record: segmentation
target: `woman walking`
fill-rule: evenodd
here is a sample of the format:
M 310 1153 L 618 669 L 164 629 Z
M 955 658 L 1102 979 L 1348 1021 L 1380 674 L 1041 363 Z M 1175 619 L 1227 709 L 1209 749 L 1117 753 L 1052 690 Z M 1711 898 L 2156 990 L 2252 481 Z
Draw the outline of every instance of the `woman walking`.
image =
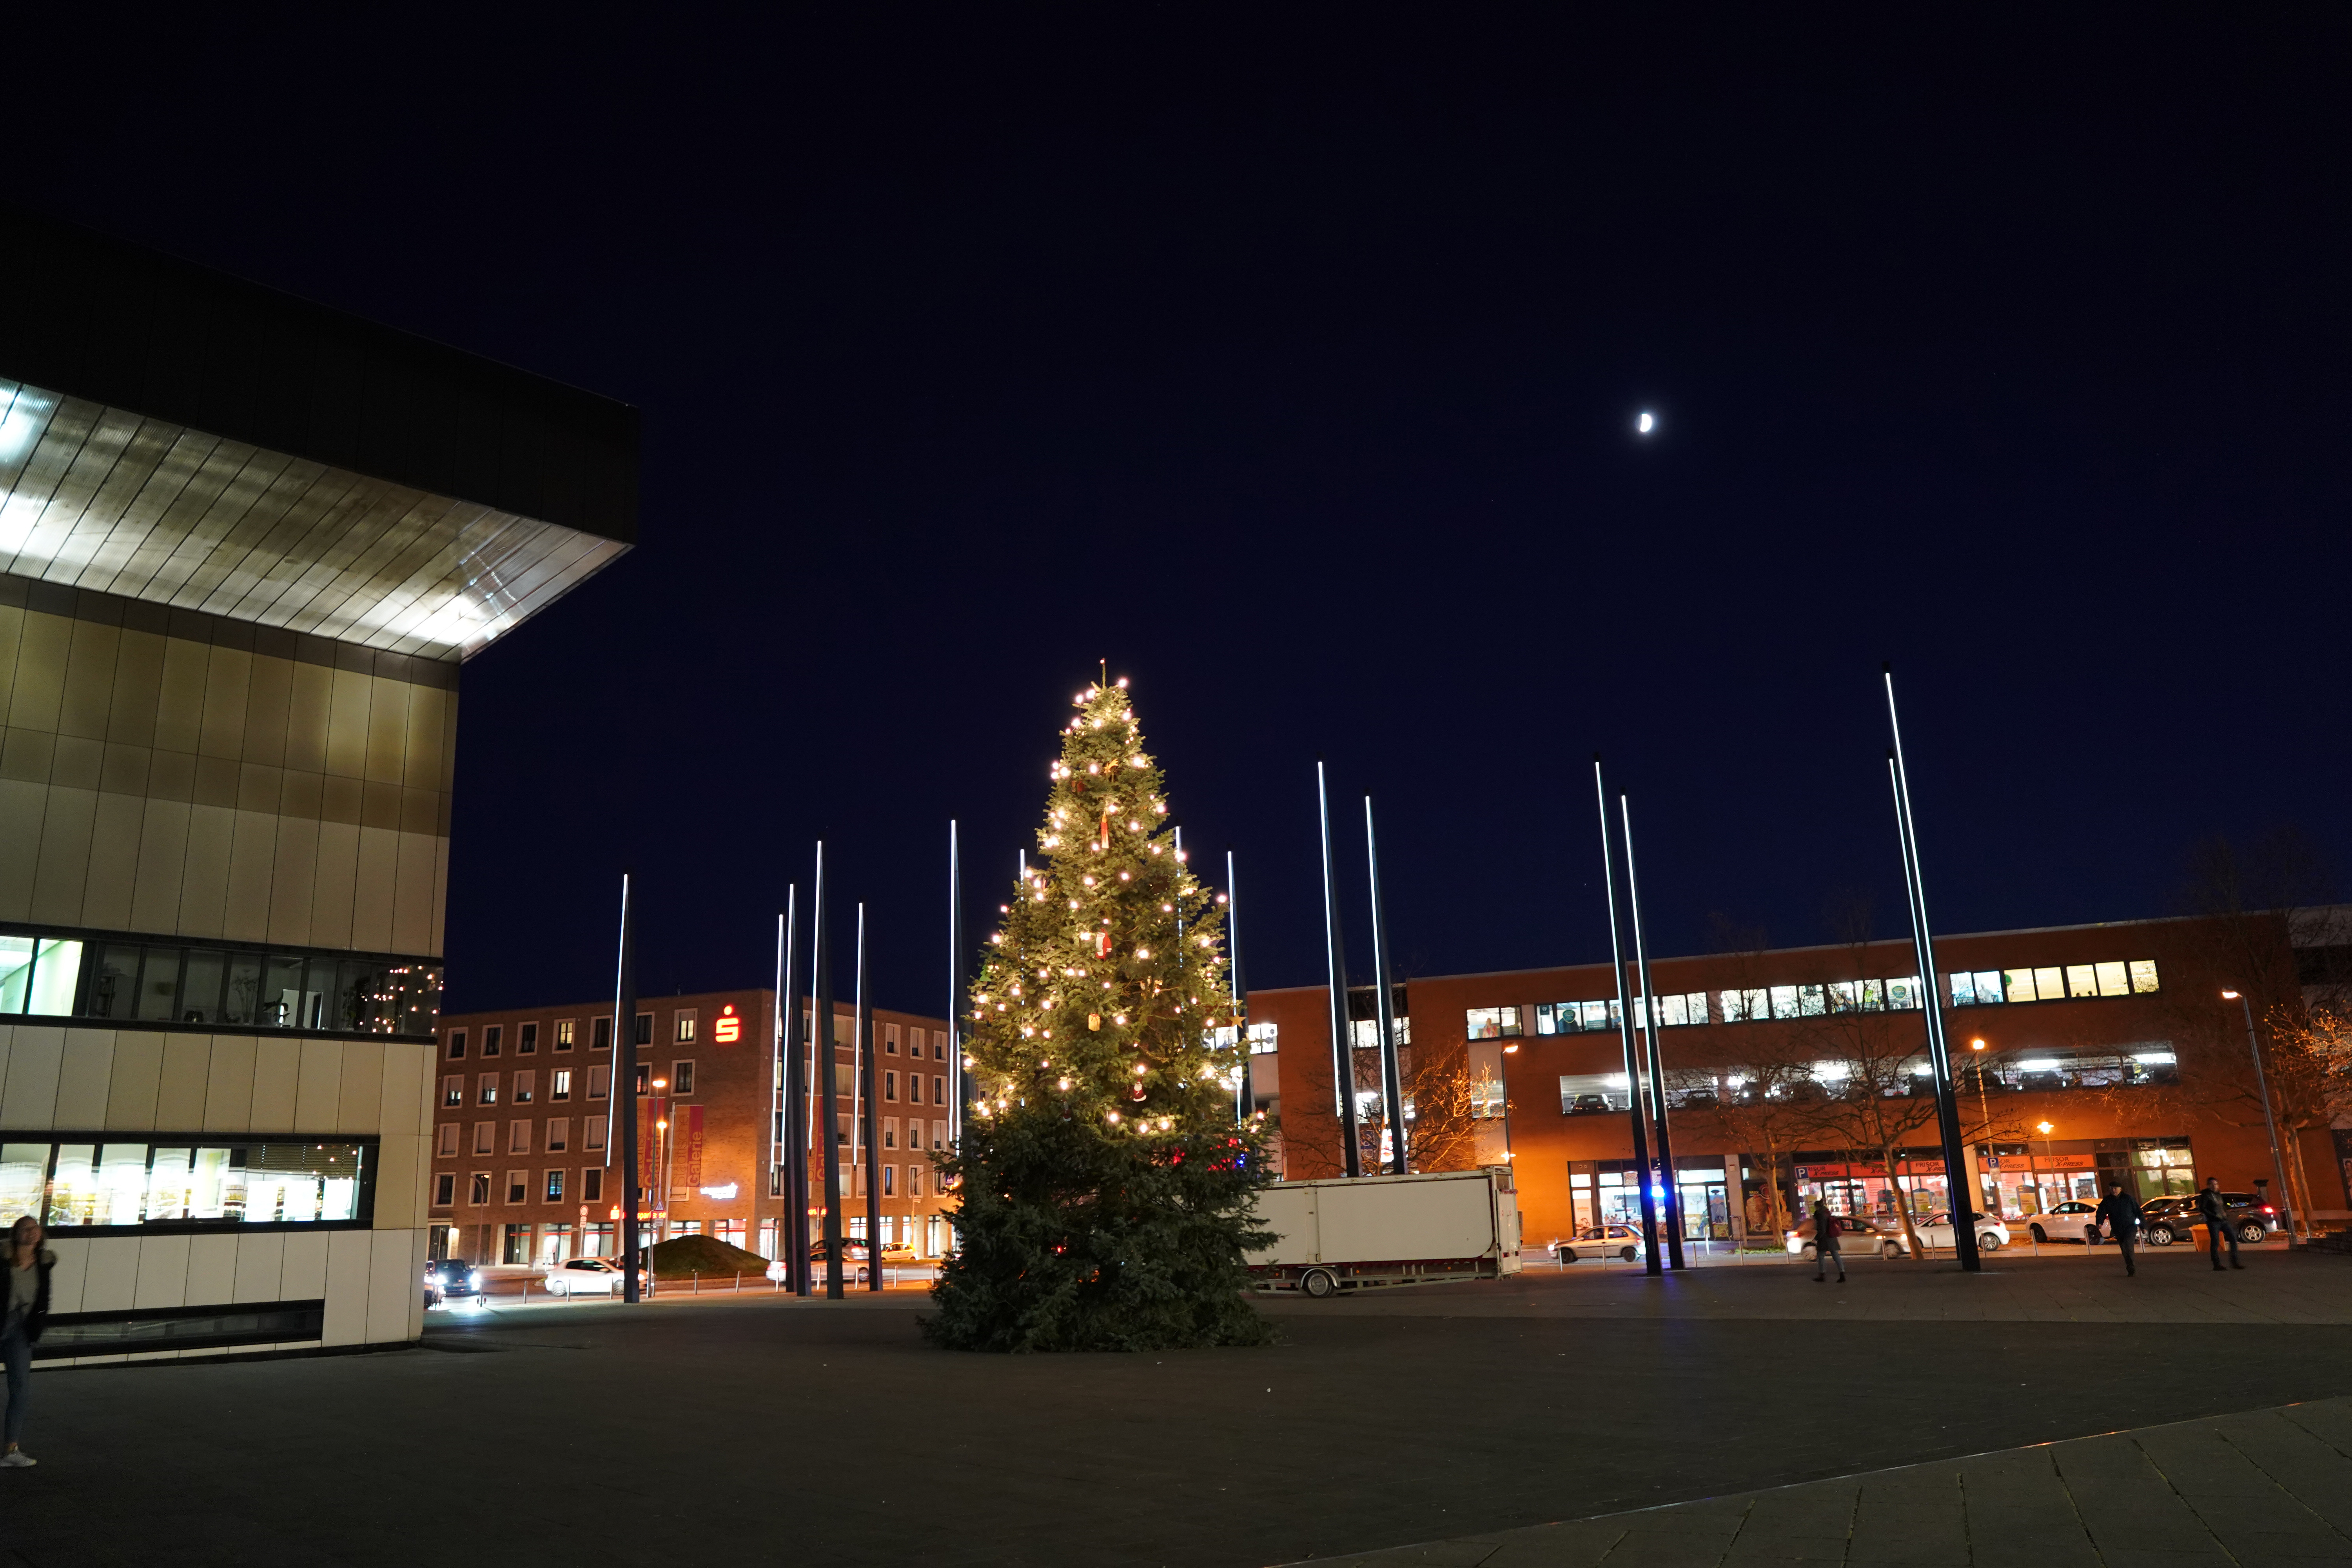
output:
M 1813 1238 L 1817 1271 L 1816 1283 L 1825 1280 L 1825 1268 L 1831 1261 L 1835 1261 L 1838 1283 L 1843 1284 L 1846 1279 L 1839 1242 L 1840 1223 L 1824 1200 L 1817 1200 L 1812 1220 Z
M 0 1452 L 0 1468 L 26 1468 L 37 1463 L 19 1447 L 28 1391 L 31 1349 L 41 1336 L 50 1307 L 50 1278 L 57 1256 L 43 1247 L 43 1229 L 37 1219 L 28 1215 L 19 1218 L 10 1230 L 6 1263 L 7 1288 L 5 1322 L 0 1322 L 0 1359 L 5 1359 L 6 1392 L 5 1424 L 5 1452 Z

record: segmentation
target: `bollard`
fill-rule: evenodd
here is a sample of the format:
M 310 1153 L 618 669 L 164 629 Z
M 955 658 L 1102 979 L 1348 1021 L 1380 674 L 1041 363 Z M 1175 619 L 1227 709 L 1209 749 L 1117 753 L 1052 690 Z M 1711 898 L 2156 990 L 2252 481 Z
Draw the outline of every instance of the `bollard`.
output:
M 690 1294 L 698 1297 L 698 1286 L 699 1279 L 698 1270 L 692 1275 L 692 1283 L 690 1289 Z

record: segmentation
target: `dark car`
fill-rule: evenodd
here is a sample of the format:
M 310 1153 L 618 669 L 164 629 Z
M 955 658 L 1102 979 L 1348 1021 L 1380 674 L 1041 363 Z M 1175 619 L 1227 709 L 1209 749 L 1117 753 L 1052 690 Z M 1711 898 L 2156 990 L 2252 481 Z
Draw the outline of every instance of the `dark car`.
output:
M 2178 1240 L 2191 1239 L 2193 1229 L 2203 1222 L 2195 1196 L 2175 1196 L 2152 1199 L 2142 1205 L 2143 1223 L 2139 1239 L 2147 1246 L 2168 1246 Z M 2260 1202 L 2255 1194 L 2223 1192 L 2220 1194 L 2227 1215 L 2241 1243 L 2249 1244 L 2263 1242 L 2280 1223 L 2274 1206 Z
M 425 1300 L 427 1306 L 440 1304 L 451 1299 L 481 1298 L 483 1294 L 481 1277 L 476 1267 L 460 1259 L 446 1259 L 427 1264 L 424 1278 Z
M 1607 1112 L 1612 1109 L 1604 1095 L 1598 1093 L 1581 1093 L 1576 1095 L 1567 1109 L 1567 1115 Z

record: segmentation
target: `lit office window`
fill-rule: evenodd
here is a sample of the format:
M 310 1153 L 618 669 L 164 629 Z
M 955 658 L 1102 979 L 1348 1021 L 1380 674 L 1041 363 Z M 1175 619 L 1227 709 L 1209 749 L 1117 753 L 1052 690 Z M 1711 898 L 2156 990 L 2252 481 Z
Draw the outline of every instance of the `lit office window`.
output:
M 498 1104 L 499 1097 L 499 1074 L 488 1073 L 479 1076 L 477 1103 L 485 1106 Z
M 1770 1016 L 1776 1019 L 1790 1018 L 1798 1016 L 1798 988 L 1792 984 L 1769 987 Z
M 2158 989 L 2157 966 L 2154 961 L 2129 961 L 2131 990 L 2134 994 L 2154 993 Z
M 179 1232 L 240 1226 L 367 1224 L 373 1217 L 374 1146 L 371 1142 L 341 1141 L 255 1144 L 68 1142 L 8 1144 L 0 1149 L 0 1226 L 37 1210 L 47 1228 L 73 1235 L 129 1231 Z
M 2126 963 L 2119 961 L 2097 963 L 2095 966 L 2097 994 L 2106 998 L 2128 994 L 2130 990 Z
M 557 1020 L 554 1026 L 554 1049 L 559 1052 L 566 1052 L 574 1048 L 576 1038 L 576 1021 L 570 1019 Z
M 2038 999 L 2045 1001 L 2063 999 L 2065 995 L 2063 967 L 2059 966 L 2038 966 L 2032 971 Z
M 2094 997 L 2098 994 L 2095 967 L 2090 964 L 2065 965 L 2066 995 L 2076 998 Z
M 1520 1035 L 1519 1010 L 1516 1005 L 1466 1009 L 1467 1038 L 1483 1039 L 1517 1037 Z
M 1809 984 L 1799 986 L 1799 1014 L 1802 1016 L 1820 1016 L 1827 1013 L 1825 987 L 1820 984 Z
M 2032 970 L 2003 971 L 2003 992 L 2009 1003 L 2031 1002 L 2038 999 Z

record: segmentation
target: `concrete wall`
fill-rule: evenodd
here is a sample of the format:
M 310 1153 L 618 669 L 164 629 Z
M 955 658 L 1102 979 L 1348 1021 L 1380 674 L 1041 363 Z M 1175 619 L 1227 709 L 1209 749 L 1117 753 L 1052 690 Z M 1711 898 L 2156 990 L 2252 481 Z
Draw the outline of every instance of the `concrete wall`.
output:
M 71 612 L 44 610 L 40 592 L 0 596 L 0 920 L 424 956 L 441 954 L 457 700 L 449 670 L 311 639 L 83 593 Z M 430 676 L 431 681 L 387 678 L 384 668 Z
M 0 1126 L 12 1132 L 92 1131 L 275 1136 L 375 1135 L 381 1138 L 373 1229 L 74 1239 L 68 1231 L 49 1237 L 60 1259 L 53 1281 L 53 1310 L 58 1313 L 325 1298 L 324 1346 L 413 1341 L 421 1331 L 433 1045 L 426 1040 L 342 1041 L 0 1024 Z M 44 1363 L 51 1365 L 222 1354 L 215 1349 Z

